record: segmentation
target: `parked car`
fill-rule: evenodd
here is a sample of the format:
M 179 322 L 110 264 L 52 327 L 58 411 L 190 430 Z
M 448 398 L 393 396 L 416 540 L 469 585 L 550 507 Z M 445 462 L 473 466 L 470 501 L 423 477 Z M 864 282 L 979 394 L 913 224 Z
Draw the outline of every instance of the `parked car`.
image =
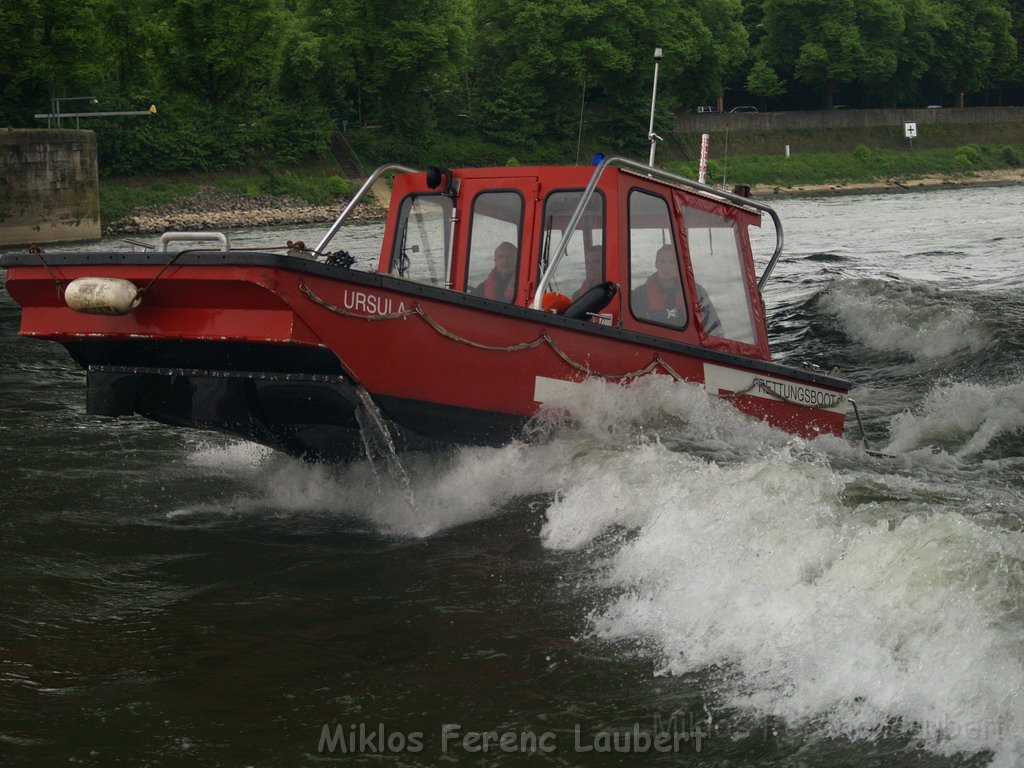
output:
M 942 105 L 931 104 L 933 105 L 927 105 L 926 109 L 942 109 Z
M 758 112 L 757 107 L 748 105 L 741 106 L 737 106 L 731 109 L 729 113 Z
M 715 107 L 708 105 L 704 105 L 696 107 L 696 112 L 699 114 L 712 113 L 716 113 L 717 111 Z

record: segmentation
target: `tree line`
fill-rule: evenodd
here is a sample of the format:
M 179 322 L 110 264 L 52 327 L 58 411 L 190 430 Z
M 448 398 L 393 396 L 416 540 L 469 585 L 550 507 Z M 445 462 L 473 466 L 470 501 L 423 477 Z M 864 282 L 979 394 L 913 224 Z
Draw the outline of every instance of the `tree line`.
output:
M 116 174 L 229 168 L 261 162 L 290 163 L 325 152 L 336 135 L 362 126 L 363 147 L 409 163 L 453 147 L 571 160 L 582 130 L 591 145 L 634 152 L 644 149 L 655 46 L 663 48 L 657 121 L 667 127 L 672 113 L 725 99 L 726 105 L 760 102 L 775 109 L 829 108 L 841 102 L 855 106 L 954 105 L 963 93 L 970 102 L 1024 96 L 1024 70 L 1017 44 L 1024 39 L 1024 4 L 1007 0 L 416 0 L 6 0 L 0 8 L 0 126 L 39 126 L 33 114 L 49 111 L 51 97 L 96 96 L 105 111 L 159 106 L 155 117 L 87 121 L 99 136 L 103 171 Z

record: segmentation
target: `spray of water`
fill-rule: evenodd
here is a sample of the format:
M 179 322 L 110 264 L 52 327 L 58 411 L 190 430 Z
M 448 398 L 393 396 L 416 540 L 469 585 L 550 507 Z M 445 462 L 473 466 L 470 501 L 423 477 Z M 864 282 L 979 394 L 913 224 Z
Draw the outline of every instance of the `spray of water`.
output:
M 579 588 L 605 596 L 589 618 L 593 642 L 639 640 L 654 652 L 659 674 L 708 674 L 719 709 L 777 717 L 797 728 L 860 739 L 878 738 L 895 729 L 940 754 L 991 750 L 998 765 L 1015 765 L 1024 755 L 1024 535 L 978 501 L 992 495 L 955 471 L 935 479 L 930 466 L 906 461 L 873 462 L 834 437 L 805 442 L 748 419 L 695 387 L 654 376 L 630 388 L 588 381 L 578 395 L 553 404 L 533 427 L 539 442 L 457 450 L 447 455 L 402 455 L 417 513 L 415 521 L 401 511 L 407 497 L 401 483 L 374 483 L 368 461 L 332 470 L 233 447 L 198 453 L 193 461 L 217 471 L 241 471 L 256 484 L 256 494 L 245 503 L 303 514 L 342 514 L 360 518 L 387 535 L 422 536 L 498 513 L 516 498 L 541 493 L 551 499 L 540 535 L 545 548 L 589 553 Z M 894 425 L 893 444 L 921 446 L 946 410 L 937 403 Z M 991 407 L 963 417 L 964 447 L 1019 392 L 993 390 Z M 954 387 L 937 390 L 936 398 L 957 396 Z
M 821 311 L 836 318 L 844 330 L 853 340 L 875 351 L 905 354 L 919 360 L 937 359 L 963 351 L 979 352 L 991 342 L 989 334 L 971 307 L 928 285 L 868 279 L 840 281 L 822 296 Z

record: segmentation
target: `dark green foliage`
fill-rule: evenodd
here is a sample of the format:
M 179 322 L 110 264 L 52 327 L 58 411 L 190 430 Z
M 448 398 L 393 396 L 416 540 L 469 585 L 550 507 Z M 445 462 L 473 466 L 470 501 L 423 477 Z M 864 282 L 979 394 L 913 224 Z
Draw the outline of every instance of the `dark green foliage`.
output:
M 875 155 L 869 148 L 863 145 L 858 145 L 853 152 L 854 157 L 860 162 L 867 163 L 874 159 Z
M 970 169 L 975 167 L 982 161 L 983 153 L 981 147 L 974 145 L 967 145 L 956 149 L 954 155 L 954 163 L 958 168 L 965 169 Z
M 727 0 L 704 0 L 698 3 L 681 3 L 670 0 L 568 0 L 556 4 L 540 0 L 477 0 L 478 35 L 474 74 L 476 100 L 474 116 L 483 134 L 507 144 L 526 146 L 546 139 L 575 137 L 585 91 L 585 111 L 594 137 L 603 143 L 620 146 L 637 135 L 643 143 L 643 117 L 648 111 L 653 70 L 653 48 L 663 48 L 658 126 L 669 124 L 671 111 L 721 95 L 726 76 L 746 58 L 747 35 L 738 20 L 740 4 Z
M 1024 166 L 1024 150 L 1018 147 L 1008 145 L 1003 147 L 1001 151 L 1001 157 L 1003 162 L 1012 167 L 1019 167 Z
M 746 91 L 761 98 L 762 106 L 762 111 L 767 110 L 767 99 L 773 99 L 785 93 L 785 85 L 771 66 L 762 60 L 757 59 L 746 80 Z
M 101 174 L 166 173 L 295 164 L 312 157 L 328 158 L 333 135 L 346 131 L 365 166 L 391 160 L 415 164 L 503 164 L 513 156 L 525 163 L 586 161 L 589 148 L 645 156 L 654 47 L 664 49 L 655 130 L 667 136 L 674 112 L 723 98 L 730 103 L 805 109 L 840 99 L 859 106 L 951 105 L 997 87 L 1024 95 L 1024 67 L 1016 49 L 1024 28 L 1023 4 L 1006 0 L 577 0 L 41 0 L 7 0 L 0 4 L 0 126 L 40 126 L 33 113 L 49 111 L 51 97 L 97 96 L 102 105 L 71 102 L 64 110 L 140 110 L 157 103 L 156 116 L 83 120 L 82 127 L 97 131 Z

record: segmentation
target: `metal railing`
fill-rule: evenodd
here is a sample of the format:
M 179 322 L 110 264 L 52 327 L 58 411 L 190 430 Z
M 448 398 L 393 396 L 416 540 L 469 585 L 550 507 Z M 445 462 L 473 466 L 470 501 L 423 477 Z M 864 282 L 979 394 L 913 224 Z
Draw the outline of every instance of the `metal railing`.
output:
M 373 171 L 335 221 L 320 242 L 313 251 L 314 255 L 322 255 L 324 251 L 350 214 L 377 180 L 386 173 L 393 171 L 401 173 L 419 173 L 419 170 L 396 164 L 382 165 Z
M 171 242 L 215 242 L 219 243 L 221 251 L 228 251 L 230 248 L 228 237 L 224 234 L 219 232 L 205 232 L 201 231 L 179 232 L 172 231 L 166 232 L 160 237 L 159 244 L 161 252 L 166 252 Z
M 767 213 L 771 217 L 776 233 L 776 248 L 758 282 L 758 289 L 762 290 L 783 250 L 784 235 L 780 219 L 774 209 L 762 203 L 697 182 L 667 171 L 649 166 L 623 157 L 613 156 L 605 159 L 597 166 L 576 208 L 563 232 L 562 237 L 539 283 L 530 307 L 542 310 L 542 300 L 551 277 L 567 249 L 569 241 L 605 170 L 612 166 L 632 170 L 653 178 L 671 183 L 679 186 L 715 196 L 738 205 Z

